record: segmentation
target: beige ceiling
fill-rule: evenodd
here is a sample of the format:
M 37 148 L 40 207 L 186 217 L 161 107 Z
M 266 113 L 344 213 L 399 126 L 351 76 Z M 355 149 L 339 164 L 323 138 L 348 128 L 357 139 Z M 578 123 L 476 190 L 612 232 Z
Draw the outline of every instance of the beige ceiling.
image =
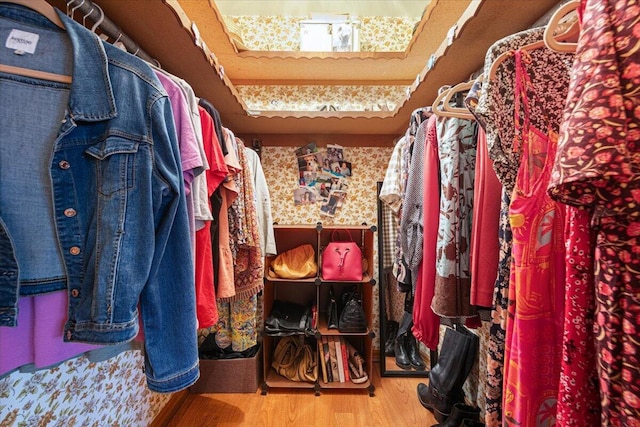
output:
M 371 140 L 376 138 L 389 140 L 404 133 L 412 110 L 432 103 L 440 86 L 465 81 L 483 66 L 486 51 L 496 40 L 530 27 L 562 0 L 432 0 L 406 52 L 351 52 L 329 53 L 279 52 L 238 52 L 232 42 L 216 3 L 208 0 L 95 0 L 103 9 L 106 15 L 168 71 L 183 78 L 192 85 L 197 95 L 213 102 L 220 112 L 224 124 L 239 134 L 260 136 L 273 135 L 369 135 Z M 410 95 L 399 102 L 395 112 L 261 112 L 257 114 L 248 111 L 235 85 L 304 84 L 325 85 L 410 84 Z M 446 34 L 455 23 L 457 27 L 455 39 L 450 46 L 446 40 Z M 65 0 L 47 0 L 64 11 Z M 435 66 L 428 68 L 427 63 L 432 54 L 436 59 Z M 269 0 L 257 0 L 255 4 L 269 3 Z M 195 37 L 194 22 L 201 37 Z M 225 75 L 218 75 L 221 65 Z
M 223 15 L 240 16 L 281 16 L 308 17 L 310 13 L 325 13 L 342 14 L 347 13 L 353 16 L 378 16 L 401 17 L 419 17 L 428 4 L 429 0 L 327 0 L 282 0 L 278 1 L 262 0 L 215 0 L 216 5 Z

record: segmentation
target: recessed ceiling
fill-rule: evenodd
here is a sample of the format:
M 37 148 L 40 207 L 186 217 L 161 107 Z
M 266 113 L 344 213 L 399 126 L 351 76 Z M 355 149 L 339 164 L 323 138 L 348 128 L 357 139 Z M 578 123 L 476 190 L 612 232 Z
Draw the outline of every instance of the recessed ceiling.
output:
M 377 137 L 387 142 L 405 132 L 412 110 L 432 103 L 440 86 L 465 81 L 482 67 L 487 49 L 497 40 L 530 27 L 563 0 L 432 0 L 406 52 L 343 52 L 327 53 L 238 51 L 232 41 L 216 2 L 204 0 L 96 0 L 107 16 L 145 51 L 160 62 L 163 68 L 189 82 L 197 95 L 213 102 L 220 112 L 224 124 L 239 135 L 262 137 L 272 135 L 280 141 L 283 135 L 369 135 L 368 144 Z M 343 112 L 339 111 L 293 112 L 267 112 L 255 114 L 249 110 L 235 86 L 247 84 L 256 85 L 380 85 L 410 85 L 410 91 L 394 111 Z M 447 43 L 447 32 L 457 23 L 452 43 Z M 49 0 L 63 11 L 66 5 L 65 0 Z M 253 4 L 272 3 L 267 0 L 259 0 Z
M 329 1 L 317 0 L 304 1 L 298 0 L 284 0 L 278 1 L 260 0 L 256 1 L 240 0 L 216 0 L 215 2 L 222 15 L 235 16 L 279 16 L 308 17 L 310 13 L 347 14 L 354 16 L 377 16 L 400 17 L 420 17 L 422 13 L 429 4 L 430 0 L 398 0 L 394 1 L 382 0 L 347 0 L 343 1 L 333 0 Z

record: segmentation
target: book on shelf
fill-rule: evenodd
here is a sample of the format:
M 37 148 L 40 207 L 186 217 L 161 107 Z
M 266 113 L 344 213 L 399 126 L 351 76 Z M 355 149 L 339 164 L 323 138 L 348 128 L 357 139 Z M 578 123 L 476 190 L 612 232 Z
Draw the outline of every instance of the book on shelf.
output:
M 324 358 L 324 362 L 326 367 L 327 373 L 327 382 L 333 382 L 333 373 L 330 355 L 330 352 L 328 338 L 327 336 L 322 336 L 321 341 L 322 339 L 322 343 Z
M 320 358 L 320 362 L 322 375 L 322 379 L 324 383 L 328 383 L 327 367 L 323 343 L 321 339 L 317 340 L 318 346 L 318 350 Z
M 349 363 L 349 356 L 346 341 L 347 340 L 340 337 L 341 347 L 342 361 L 345 380 L 345 382 L 350 382 Z
M 335 342 L 333 336 L 327 337 L 330 357 L 330 361 L 332 372 L 332 377 L 334 382 L 339 382 L 340 377 L 339 375 L 339 371 L 337 362 Z
M 342 347 L 341 343 L 340 338 L 336 336 L 332 336 L 333 342 L 335 347 L 337 364 L 338 369 L 339 381 L 340 383 L 344 383 L 345 381 L 343 361 L 342 354 Z

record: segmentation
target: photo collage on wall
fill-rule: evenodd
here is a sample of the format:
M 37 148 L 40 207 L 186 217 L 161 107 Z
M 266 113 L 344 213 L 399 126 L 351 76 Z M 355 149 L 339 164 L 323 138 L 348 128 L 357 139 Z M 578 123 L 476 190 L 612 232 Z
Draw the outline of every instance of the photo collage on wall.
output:
M 299 187 L 293 191 L 295 206 L 321 203 L 320 211 L 321 215 L 333 217 L 338 209 L 345 203 L 349 183 L 349 179 L 352 175 L 352 163 L 347 160 L 342 146 L 329 144 L 325 149 L 318 149 L 317 144 L 313 142 L 295 150 L 298 163 L 299 177 Z

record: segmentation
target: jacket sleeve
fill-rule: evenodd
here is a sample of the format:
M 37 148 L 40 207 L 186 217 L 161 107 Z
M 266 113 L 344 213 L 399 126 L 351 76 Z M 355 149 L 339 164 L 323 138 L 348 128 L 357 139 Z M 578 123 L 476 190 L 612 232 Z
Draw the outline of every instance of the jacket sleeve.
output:
M 173 392 L 191 386 L 199 377 L 195 299 L 195 280 L 193 256 L 190 242 L 189 223 L 176 133 L 173 122 L 171 106 L 167 97 L 161 97 L 151 105 L 151 132 L 153 140 L 154 160 L 154 183 L 153 187 L 155 239 L 150 243 L 155 247 L 149 277 L 140 297 L 140 308 L 145 338 L 145 371 L 149 388 L 158 392 Z

